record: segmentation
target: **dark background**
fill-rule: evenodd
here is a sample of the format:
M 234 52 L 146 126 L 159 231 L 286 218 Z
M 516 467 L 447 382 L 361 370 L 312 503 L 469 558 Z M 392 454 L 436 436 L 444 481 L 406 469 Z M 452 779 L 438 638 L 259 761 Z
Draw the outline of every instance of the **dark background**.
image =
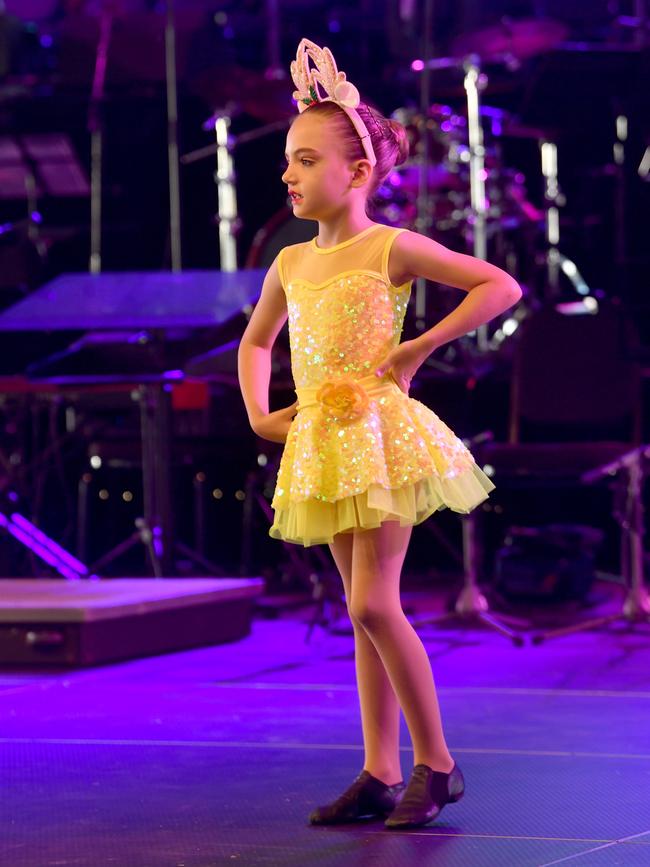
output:
M 566 0 L 543 2 L 432 2 L 431 53 L 435 58 L 451 55 L 456 37 L 496 25 L 505 15 L 516 21 L 551 19 L 566 24 L 566 39 L 509 69 L 502 63 L 487 64 L 486 105 L 507 110 L 520 126 L 542 128 L 557 142 L 563 195 L 561 250 L 575 262 L 594 295 L 622 303 L 639 327 L 642 364 L 648 343 L 648 183 L 636 171 L 650 142 L 648 106 L 648 31 L 646 3 Z M 105 140 L 104 175 L 103 270 L 168 270 L 170 259 L 162 3 L 8 0 L 0 22 L 0 137 L 53 132 L 67 135 L 86 174 L 90 167 L 88 121 L 90 92 L 101 14 L 114 13 L 102 117 Z M 235 136 L 291 114 L 291 79 L 269 84 L 264 75 L 270 65 L 268 4 L 260 2 L 176 2 L 180 154 L 186 154 L 213 141 L 201 125 L 221 105 L 234 102 L 232 131 Z M 383 113 L 420 106 L 420 77 L 409 68 L 412 60 L 423 55 L 424 3 L 360 1 L 346 4 L 279 0 L 280 63 L 285 72 L 303 35 L 332 49 L 340 68 Z M 257 455 L 267 455 L 271 468 L 279 450 L 255 439 L 248 429 L 235 383 L 212 385 L 210 406 L 198 413 L 175 413 L 176 434 L 196 437 L 206 448 L 187 446 L 175 465 L 174 485 L 178 531 L 189 544 L 195 541 L 193 478 L 205 472 L 207 553 L 227 571 L 242 567 L 242 522 L 245 499 L 238 499 L 251 471 L 260 490 L 272 488 L 272 472 L 258 467 Z M 128 397 L 101 407 L 79 398 L 74 411 L 89 424 L 72 423 L 65 399 L 53 408 L 51 399 L 4 397 L 2 447 L 8 464 L 26 466 L 60 436 L 52 460 L 22 474 L 22 508 L 71 550 L 78 544 L 77 482 L 88 469 L 88 445 L 97 429 L 109 438 L 129 434 L 137 443 L 137 416 Z M 42 196 L 37 202 L 42 219 L 35 236 L 21 225 L 27 214 L 25 201 L 0 197 L 0 299 L 4 307 L 61 273 L 88 269 L 89 198 Z M 234 149 L 239 213 L 238 255 L 240 267 L 252 262 L 253 238 L 261 231 L 272 235 L 288 214 L 282 182 L 284 130 Z M 506 435 L 509 375 L 506 357 L 469 377 L 466 370 L 423 380 L 416 395 L 428 403 L 462 436 L 490 428 L 499 439 Z M 92 474 L 87 555 L 97 556 L 130 532 L 134 517 L 142 512 L 135 444 L 130 461 Z M 184 269 L 219 269 L 213 157 L 181 166 L 182 256 Z M 603 565 L 615 568 L 616 545 L 607 496 L 577 490 L 560 502 L 552 495 L 528 501 L 529 517 L 499 505 L 494 538 L 512 521 L 579 520 L 606 528 L 609 542 L 603 550 Z M 421 531 L 410 554 L 414 572 L 458 569 L 456 549 L 460 532 L 454 515 L 442 515 L 435 530 Z M 537 138 L 513 135 L 500 140 L 502 166 L 523 173 L 528 201 L 539 209 L 544 204 Z M 5 374 L 19 374 L 28 363 L 66 342 L 63 336 L 36 333 L 21 339 L 5 338 L 0 353 Z M 254 552 L 245 558 L 251 571 L 283 570 L 286 558 L 282 546 L 266 541 L 266 521 L 261 511 L 253 517 Z M 540 226 L 521 227 L 521 264 L 530 293 L 544 292 L 544 273 L 535 261 L 544 245 Z M 430 75 L 430 100 L 463 114 L 462 73 L 454 68 Z M 625 162 L 618 180 L 613 163 L 616 116 L 629 118 Z M 292 398 L 283 353 L 279 354 L 273 400 L 277 405 Z M 34 566 L 14 551 L 6 553 L 5 574 L 28 572 Z M 456 295 L 432 296 L 428 316 L 449 307 Z M 147 569 L 138 548 L 117 569 Z M 440 238 L 443 242 L 463 250 L 459 231 Z M 625 244 L 617 248 L 616 235 L 622 225 Z M 129 503 L 120 496 L 126 489 L 135 494 Z

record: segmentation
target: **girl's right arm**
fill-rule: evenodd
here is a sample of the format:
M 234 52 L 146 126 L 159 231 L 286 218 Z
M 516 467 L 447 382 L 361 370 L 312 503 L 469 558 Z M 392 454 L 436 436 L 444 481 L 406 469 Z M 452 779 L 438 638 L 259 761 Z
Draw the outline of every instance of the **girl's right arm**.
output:
M 285 442 L 292 419 L 295 414 L 297 403 L 284 409 L 269 413 L 269 388 L 271 368 L 271 351 L 278 334 L 288 317 L 285 294 L 280 280 L 276 258 L 265 276 L 260 297 L 240 342 L 238 354 L 238 371 L 240 387 L 251 427 L 258 436 L 276 442 Z

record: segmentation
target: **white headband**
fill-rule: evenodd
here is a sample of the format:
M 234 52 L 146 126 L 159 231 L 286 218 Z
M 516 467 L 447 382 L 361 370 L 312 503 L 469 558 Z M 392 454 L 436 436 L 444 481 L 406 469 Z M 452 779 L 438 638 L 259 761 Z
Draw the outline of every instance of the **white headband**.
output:
M 377 161 L 368 129 L 356 110 L 360 102 L 360 96 L 356 87 L 346 79 L 346 74 L 342 71 L 338 71 L 333 55 L 327 47 L 321 48 L 309 40 L 302 39 L 297 50 L 296 60 L 291 62 L 290 69 L 291 75 L 297 90 L 292 94 L 297 103 L 299 114 L 315 103 L 330 101 L 342 108 L 351 120 L 360 138 L 368 161 L 374 167 Z M 310 57 L 317 68 L 310 68 Z M 321 96 L 320 86 L 327 95 Z

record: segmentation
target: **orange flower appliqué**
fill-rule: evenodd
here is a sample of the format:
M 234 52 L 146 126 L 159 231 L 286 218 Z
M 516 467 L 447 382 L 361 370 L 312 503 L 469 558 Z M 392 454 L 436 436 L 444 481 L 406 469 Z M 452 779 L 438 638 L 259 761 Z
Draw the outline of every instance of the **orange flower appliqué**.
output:
M 316 399 L 323 409 L 330 413 L 340 424 L 349 424 L 361 418 L 365 413 L 369 404 L 369 397 L 364 388 L 351 379 L 340 379 L 325 382 L 316 394 Z

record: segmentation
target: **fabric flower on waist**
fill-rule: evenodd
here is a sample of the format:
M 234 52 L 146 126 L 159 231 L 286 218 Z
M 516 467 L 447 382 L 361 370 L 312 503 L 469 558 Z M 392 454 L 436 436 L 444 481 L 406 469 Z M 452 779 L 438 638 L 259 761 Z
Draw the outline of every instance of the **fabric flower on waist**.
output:
M 367 411 L 369 404 L 369 398 L 365 389 L 353 380 L 349 379 L 339 379 L 325 382 L 317 392 L 316 399 L 323 410 L 328 412 L 339 424 L 350 424 L 361 418 Z

